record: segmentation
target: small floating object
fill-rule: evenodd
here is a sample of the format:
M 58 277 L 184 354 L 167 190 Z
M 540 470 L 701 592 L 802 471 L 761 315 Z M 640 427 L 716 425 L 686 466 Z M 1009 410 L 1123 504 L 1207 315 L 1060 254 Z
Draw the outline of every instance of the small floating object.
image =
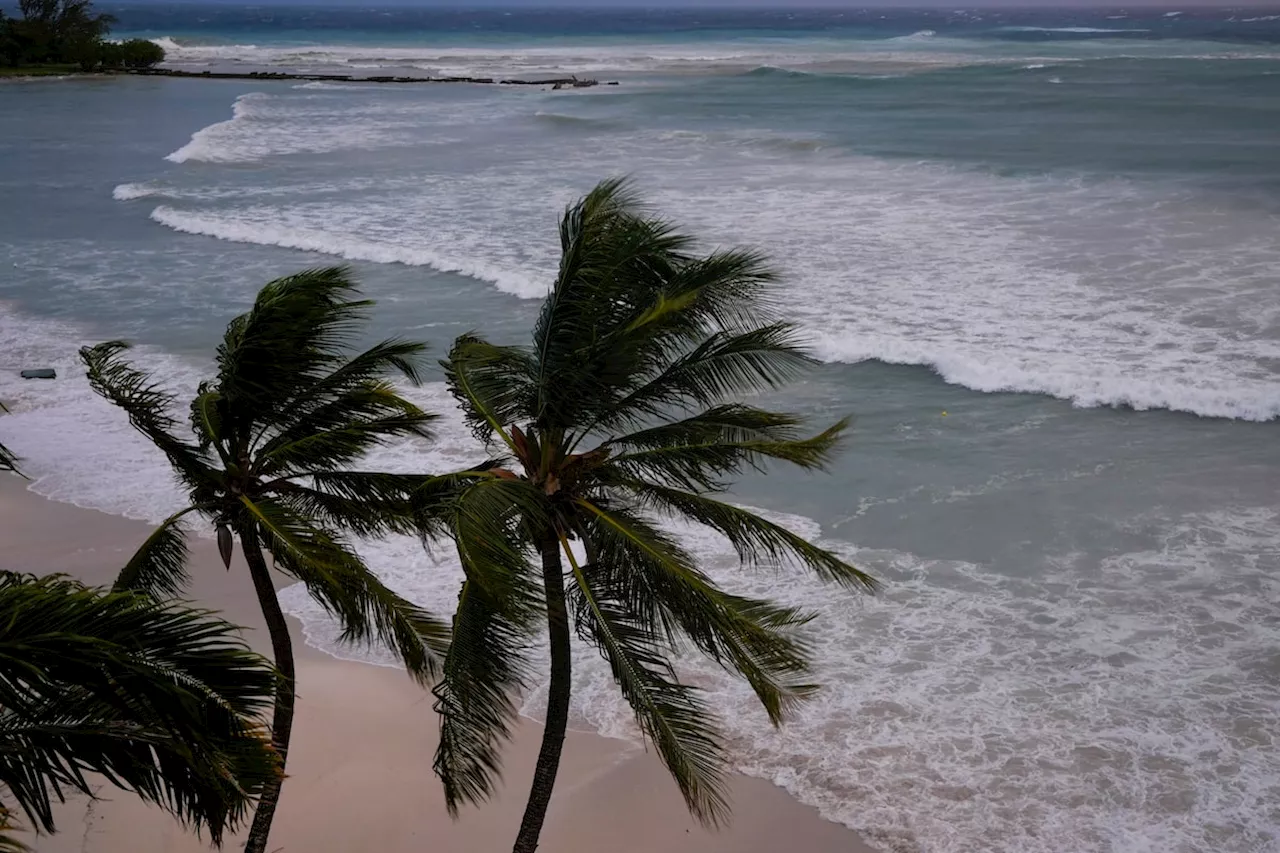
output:
M 35 368 L 33 369 L 25 369 L 20 371 L 20 376 L 25 379 L 52 379 L 56 378 L 56 371 L 52 368 Z
M 941 416 L 943 417 L 947 417 L 948 416 L 948 412 L 944 410 L 944 411 L 941 412 Z

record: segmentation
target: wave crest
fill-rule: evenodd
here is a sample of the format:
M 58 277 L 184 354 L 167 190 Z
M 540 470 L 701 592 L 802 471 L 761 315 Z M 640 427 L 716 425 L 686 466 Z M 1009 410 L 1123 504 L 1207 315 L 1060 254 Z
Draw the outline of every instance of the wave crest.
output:
M 451 256 L 422 247 L 411 247 L 340 235 L 323 230 L 273 224 L 274 211 L 260 211 L 258 215 L 238 218 L 185 211 L 162 205 L 150 213 L 152 220 L 179 232 L 208 236 L 228 241 L 289 248 L 337 256 L 346 259 L 429 267 L 444 272 L 456 273 L 493 284 L 505 292 L 524 297 L 543 295 L 546 287 L 525 276 L 479 260 Z

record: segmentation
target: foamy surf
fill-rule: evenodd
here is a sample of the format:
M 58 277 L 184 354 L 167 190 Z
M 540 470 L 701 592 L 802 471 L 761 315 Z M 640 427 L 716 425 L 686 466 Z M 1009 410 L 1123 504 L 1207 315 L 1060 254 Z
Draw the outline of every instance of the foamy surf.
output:
M 125 201 L 148 197 L 162 192 L 159 188 L 143 184 L 123 184 L 116 186 L 113 190 L 112 197 L 116 200 L 121 201 Z
M 463 257 L 451 257 L 425 247 L 414 247 L 357 237 L 347 237 L 329 230 L 279 225 L 279 212 L 270 210 L 241 211 L 234 217 L 189 212 L 162 205 L 151 212 L 151 219 L 179 232 L 209 236 L 228 241 L 289 248 L 335 256 L 344 259 L 431 267 L 439 271 L 456 273 L 489 283 L 508 293 L 528 297 L 546 292 L 547 285 L 536 282 L 517 271 L 504 269 L 479 260 Z

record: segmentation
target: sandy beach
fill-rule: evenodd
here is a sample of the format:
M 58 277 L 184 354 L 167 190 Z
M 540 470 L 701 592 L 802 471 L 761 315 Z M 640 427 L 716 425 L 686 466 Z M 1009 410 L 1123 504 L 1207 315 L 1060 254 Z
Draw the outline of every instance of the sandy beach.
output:
M 541 731 L 535 722 L 523 723 L 507 753 L 505 786 L 494 800 L 451 821 L 431 766 L 437 727 L 429 695 L 396 670 L 337 660 L 304 645 L 298 630 L 299 707 L 285 788 L 272 837 L 274 851 L 416 853 L 423 851 L 501 851 L 509 848 L 518 825 Z M 655 756 L 623 742 L 585 733 L 570 733 L 541 848 L 547 851 L 689 851 L 734 853 L 873 853 L 851 830 L 827 821 L 768 782 L 738 776 L 733 782 L 734 822 L 719 832 L 704 831 L 687 814 L 676 789 Z M 15 477 L 0 478 L 0 511 L 5 533 L 0 568 L 38 573 L 65 572 L 92 584 L 105 584 L 147 533 L 148 525 L 43 499 Z M 97 802 L 70 801 L 58 817 L 59 834 L 28 841 L 38 853 L 185 853 L 209 846 L 159 810 L 107 786 Z M 267 641 L 245 568 L 234 562 L 229 573 L 222 568 L 212 542 L 195 542 L 191 598 L 245 627 L 248 642 L 265 650 Z M 240 840 L 232 838 L 224 846 L 236 850 Z

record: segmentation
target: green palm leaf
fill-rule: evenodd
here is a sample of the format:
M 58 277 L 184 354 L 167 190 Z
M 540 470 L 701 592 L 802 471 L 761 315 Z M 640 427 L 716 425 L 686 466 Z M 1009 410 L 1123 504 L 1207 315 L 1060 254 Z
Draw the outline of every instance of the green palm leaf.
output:
M 114 584 L 114 590 L 144 592 L 156 597 L 169 598 L 178 597 L 190 579 L 187 567 L 189 552 L 186 540 L 188 534 L 183 521 L 184 517 L 199 508 L 188 507 L 172 515 L 158 526 L 120 572 Z
M 80 356 L 87 369 L 87 375 L 92 389 L 125 411 L 134 427 L 163 452 L 179 477 L 189 488 L 200 488 L 208 483 L 211 472 L 204 454 L 199 447 L 173 435 L 178 423 L 171 413 L 177 399 L 153 381 L 148 373 L 134 369 L 122 358 L 130 345 L 122 341 L 112 341 L 80 349 Z
M 612 673 L 644 734 L 651 740 L 680 789 L 692 815 L 713 826 L 727 819 L 729 808 L 725 787 L 726 759 L 717 728 L 706 706 L 696 698 L 696 688 L 680 684 L 667 658 L 668 651 L 649 627 L 638 623 L 625 603 L 611 601 L 594 590 L 584 571 L 574 567 L 575 588 L 585 605 L 579 609 L 579 633 L 595 644 L 610 665 Z
M 267 738 L 261 715 L 270 704 L 275 684 L 274 670 L 239 641 L 236 628 L 201 610 L 123 592 L 101 593 L 59 576 L 37 578 L 0 572 L 0 779 L 36 828 L 54 832 L 53 805 L 72 790 L 91 796 L 90 772 L 165 808 L 187 823 L 207 829 L 214 843 L 243 820 L 262 786 L 281 771 Z
M 653 484 L 633 481 L 626 485 L 639 502 L 694 520 L 719 532 L 729 540 L 745 564 L 777 566 L 791 560 L 811 570 L 822 580 L 874 592 L 880 584 L 874 578 L 851 565 L 834 553 L 812 544 L 802 537 L 749 511 L 705 496 Z
M 509 737 L 518 711 L 513 697 L 525 684 L 527 664 L 524 649 L 529 630 L 503 617 L 504 606 L 490 597 L 481 585 L 467 580 L 462 587 L 453 626 L 452 640 L 444 662 L 442 680 L 432 689 L 436 697 L 434 708 L 440 716 L 440 737 L 433 765 L 444 786 L 446 805 L 450 814 L 456 816 L 461 804 L 482 802 L 492 794 L 494 782 L 500 770 L 500 747 Z
M 443 623 L 383 585 L 357 555 L 331 533 L 314 525 L 279 502 L 268 500 L 252 501 L 242 495 L 242 502 L 258 526 L 262 537 L 280 569 L 304 583 L 314 598 L 342 623 L 342 640 L 355 643 L 378 642 L 397 654 L 410 674 L 420 682 L 427 683 L 438 675 L 438 663 L 448 644 L 448 629 Z
M 738 333 L 714 331 L 690 350 L 681 354 L 663 366 L 661 372 L 651 378 L 640 377 L 644 382 L 619 399 L 591 428 L 608 429 L 635 425 L 679 409 L 700 405 L 712 405 L 718 400 L 780 386 L 792 380 L 813 363 L 812 358 L 800 347 L 796 330 L 788 324 L 777 323 Z
M 511 422 L 514 417 L 529 406 L 527 383 L 530 366 L 528 357 L 517 348 L 495 346 L 471 335 L 462 335 L 455 342 L 446 361 L 442 363 L 450 391 L 460 403 L 469 426 L 478 439 L 487 443 L 496 435 L 510 448 L 511 440 L 502 424 Z
M 847 421 L 841 421 L 809 438 L 795 438 L 796 428 L 804 422 L 792 416 L 769 412 L 742 405 L 716 406 L 697 415 L 612 439 L 606 446 L 624 451 L 611 456 L 598 473 L 603 482 L 628 483 L 632 480 L 651 479 L 680 488 L 704 491 L 723 491 L 727 486 L 726 477 L 751 468 L 762 472 L 769 460 L 787 462 L 805 470 L 824 469 L 847 426 Z
M 610 510 L 584 502 L 584 508 L 595 518 L 580 525 L 582 538 L 590 545 L 591 562 L 583 571 L 601 595 L 617 602 L 651 631 L 666 635 L 668 647 L 674 648 L 678 634 L 687 637 L 698 649 L 730 671 L 739 673 L 752 687 L 771 721 L 777 726 L 797 702 L 813 693 L 817 686 L 807 680 L 810 672 L 807 648 L 793 632 L 812 618 L 796 608 L 780 607 L 769 602 L 730 595 L 719 589 L 696 566 L 692 558 L 647 520 L 626 509 Z

